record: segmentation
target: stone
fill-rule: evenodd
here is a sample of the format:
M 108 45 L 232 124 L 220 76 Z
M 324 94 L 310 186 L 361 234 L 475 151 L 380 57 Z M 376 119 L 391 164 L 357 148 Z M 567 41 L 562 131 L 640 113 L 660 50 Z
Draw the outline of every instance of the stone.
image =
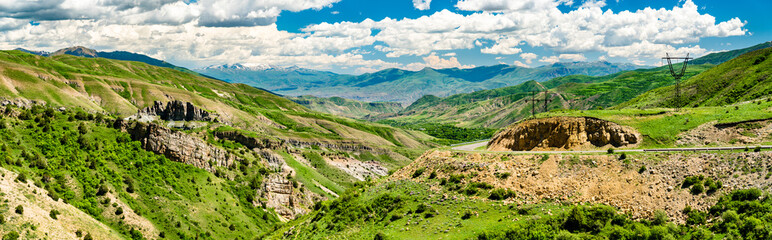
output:
M 518 151 L 563 149 L 568 150 L 607 147 L 625 147 L 637 145 L 643 139 L 638 132 L 632 128 L 596 118 L 586 117 L 553 117 L 528 120 L 512 125 L 495 135 L 489 143 L 488 151 Z

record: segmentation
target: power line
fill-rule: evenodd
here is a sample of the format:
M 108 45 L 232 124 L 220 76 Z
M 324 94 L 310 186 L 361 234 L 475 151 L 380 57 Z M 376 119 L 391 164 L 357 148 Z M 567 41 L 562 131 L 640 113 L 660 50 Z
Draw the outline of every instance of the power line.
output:
M 689 54 L 687 53 L 686 57 L 671 57 L 667 52 L 665 57 L 661 58 L 667 60 L 670 71 L 676 82 L 675 88 L 676 90 L 676 95 L 675 104 L 676 111 L 679 111 L 682 104 L 681 102 L 681 98 L 680 79 L 684 76 L 689 60 L 694 59 L 689 57 Z M 680 70 L 673 67 L 672 60 L 683 60 L 682 65 Z

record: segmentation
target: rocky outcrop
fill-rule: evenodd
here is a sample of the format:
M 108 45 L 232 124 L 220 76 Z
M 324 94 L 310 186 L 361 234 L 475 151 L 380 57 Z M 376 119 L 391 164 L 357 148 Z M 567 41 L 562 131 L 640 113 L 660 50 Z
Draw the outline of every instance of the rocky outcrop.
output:
M 227 167 L 234 163 L 237 159 L 234 155 L 221 148 L 212 145 L 199 138 L 152 123 L 130 122 L 120 119 L 114 121 L 114 128 L 119 129 L 130 134 L 132 139 L 141 143 L 142 147 L 146 150 L 161 154 L 174 161 L 192 165 L 208 171 L 213 172 L 215 166 Z
M 612 122 L 590 117 L 554 117 L 550 118 L 533 119 L 514 124 L 495 135 L 488 145 L 488 151 L 518 151 L 541 150 L 553 150 L 558 149 L 569 150 L 595 148 L 611 146 L 616 147 L 627 147 L 637 145 L 641 140 L 640 134 L 632 128 L 616 124 Z
M 309 191 L 304 191 L 307 193 L 301 193 L 298 189 L 303 188 L 302 183 L 297 182 L 293 182 L 289 180 L 281 174 L 271 174 L 264 180 L 261 188 L 258 193 L 266 207 L 271 208 L 280 216 L 285 219 L 293 219 L 299 214 L 303 214 L 309 211 L 308 207 L 312 206 L 314 202 L 322 200 L 324 199 L 322 197 Z
M 162 120 L 171 121 L 214 121 L 217 116 L 193 105 L 192 103 L 175 100 L 165 104 L 159 101 L 155 101 L 153 105 L 139 110 L 136 116 L 137 119 L 144 119 L 156 117 Z
M 333 141 L 329 142 L 315 141 L 309 141 L 294 139 L 274 139 L 263 137 L 250 136 L 239 131 L 220 131 L 213 133 L 215 137 L 237 142 L 249 148 L 270 149 L 275 150 L 284 149 L 288 149 L 288 147 L 303 148 L 311 148 L 316 147 L 334 150 L 350 152 L 361 152 L 365 151 L 375 154 L 386 154 L 388 151 L 381 149 L 370 147 L 354 141 Z

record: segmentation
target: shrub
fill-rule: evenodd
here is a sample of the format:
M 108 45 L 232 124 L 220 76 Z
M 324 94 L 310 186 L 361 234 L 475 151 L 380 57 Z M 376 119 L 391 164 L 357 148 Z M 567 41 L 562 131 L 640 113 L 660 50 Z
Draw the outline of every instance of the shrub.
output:
M 754 149 L 754 152 L 760 152 L 761 151 L 761 147 L 760 146 L 756 146 Z
M 380 231 L 376 233 L 373 239 L 376 240 L 384 240 L 386 239 L 386 235 L 382 232 L 380 232 Z
M 422 213 L 430 209 L 430 207 L 425 204 L 422 203 L 418 205 L 415 211 L 415 213 Z
M 489 199 L 494 200 L 502 200 L 515 197 L 515 192 L 510 190 L 499 188 L 492 190 L 489 196 Z
M 493 174 L 495 175 L 495 176 L 500 179 L 506 179 L 511 176 L 511 173 L 507 172 L 500 173 L 498 172 Z
M 123 214 L 123 210 L 122 207 L 118 207 L 115 212 L 115 215 L 119 215 Z
M 626 153 L 622 153 L 619 157 L 619 160 L 623 160 L 627 159 L 627 157 Z
M 52 209 L 49 214 L 49 216 L 53 219 L 58 219 L 58 217 L 57 216 L 61 213 L 58 210 Z
M 613 154 L 614 153 L 614 149 L 613 148 L 609 148 L 607 151 L 608 154 Z
M 643 166 L 641 166 L 638 171 L 641 175 L 643 173 L 647 170 L 645 166 L 645 165 Z
M 658 210 L 654 212 L 654 217 L 652 220 L 652 224 L 657 225 L 663 225 L 669 221 L 669 217 L 668 216 L 665 212 L 661 210 Z
M 412 175 L 412 178 L 416 178 L 423 174 L 424 170 L 425 172 L 425 167 L 421 167 L 421 168 L 416 169 Z
M 702 183 L 701 182 L 697 182 L 699 183 L 693 185 L 690 190 L 691 194 L 696 195 L 700 194 L 704 192 L 704 187 Z
M 20 236 L 18 232 L 14 231 L 11 231 L 2 237 L 3 240 L 15 240 L 19 239 Z
M 0 225 L 5 223 L 5 216 L 1 214 L 0 215 Z
M 432 179 L 436 178 L 437 175 L 435 171 L 432 171 L 429 176 L 428 179 Z
M 99 188 L 96 194 L 98 196 L 102 196 L 106 194 L 109 190 L 107 186 L 104 184 L 102 184 Z
M 21 173 L 17 176 L 16 181 L 23 183 L 26 183 L 27 182 L 27 178 L 25 173 Z
M 23 206 L 19 205 L 15 208 L 15 213 L 22 215 L 24 210 Z
M 461 217 L 462 220 L 465 220 L 471 218 L 473 214 L 472 213 L 472 212 L 468 210 L 467 209 Z
M 448 179 L 449 182 L 452 183 L 456 183 L 456 184 L 461 182 L 461 181 L 464 177 L 464 175 L 462 174 L 460 175 L 451 175 Z

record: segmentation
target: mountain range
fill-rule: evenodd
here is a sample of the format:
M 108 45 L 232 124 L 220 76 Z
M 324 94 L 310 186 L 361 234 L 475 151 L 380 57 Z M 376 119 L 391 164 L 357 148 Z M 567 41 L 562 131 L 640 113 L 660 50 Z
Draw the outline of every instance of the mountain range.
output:
M 577 74 L 599 76 L 642 67 L 638 65 L 603 62 L 572 62 L 568 63 L 558 63 L 532 68 L 504 65 L 485 66 L 467 69 L 452 68 L 446 69 L 425 68 L 419 71 L 412 71 L 393 68 L 360 75 L 350 75 L 292 67 L 286 68 L 266 66 L 265 65 L 249 66 L 238 64 L 214 66 L 194 70 L 200 73 L 230 82 L 241 83 L 269 90 L 275 93 L 292 96 L 310 95 L 318 97 L 341 97 L 349 99 L 370 102 L 376 101 L 387 102 L 398 102 L 404 105 L 408 105 L 425 95 L 446 96 L 455 94 L 515 85 L 530 80 L 545 81 L 555 77 Z

